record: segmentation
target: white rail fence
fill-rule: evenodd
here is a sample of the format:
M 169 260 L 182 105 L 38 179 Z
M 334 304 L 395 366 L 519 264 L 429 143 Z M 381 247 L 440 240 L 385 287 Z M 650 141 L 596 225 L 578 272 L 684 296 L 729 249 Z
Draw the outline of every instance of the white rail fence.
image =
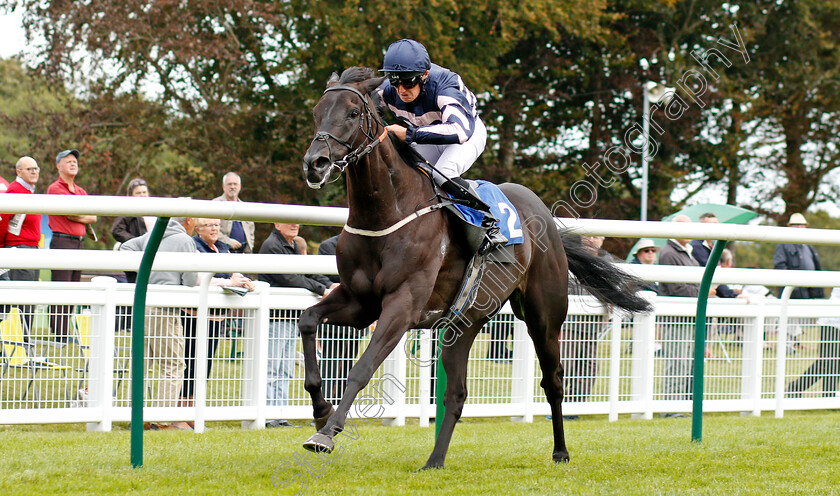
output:
M 121 328 L 129 321 L 134 287 L 99 277 L 90 283 L 5 283 L 0 289 L 0 300 L 8 322 L 17 318 L 29 337 L 28 362 L 5 368 L 0 383 L 0 424 L 87 422 L 92 430 L 111 430 L 112 423 L 130 420 L 128 333 Z M 148 306 L 194 309 L 198 315 L 214 315 L 223 322 L 215 353 L 207 360 L 196 360 L 195 407 L 157 407 L 147 399 L 145 417 L 151 421 L 195 420 L 199 432 L 206 421 L 241 420 L 246 427 L 261 428 L 266 418 L 311 419 L 310 402 L 302 387 L 303 367 L 296 366 L 288 406 L 266 405 L 268 326 L 271 310 L 283 310 L 278 318 L 292 321 L 316 299 L 305 291 L 261 287 L 254 293 L 241 297 L 213 288 L 149 287 Z M 708 314 L 709 339 L 704 402 L 705 411 L 736 411 L 754 414 L 776 409 L 780 402 L 784 409 L 840 408 L 840 396 L 819 386 L 800 394 L 783 392 L 815 360 L 820 342 L 818 317 L 840 317 L 840 309 L 826 301 L 793 301 L 788 305 L 790 349 L 779 338 L 780 301 L 772 298 L 755 301 L 712 299 Z M 564 336 L 589 341 L 596 351 L 592 360 L 566 360 L 567 384 L 593 381 L 590 394 L 571 393 L 564 402 L 565 415 L 607 414 L 613 420 L 620 414 L 635 414 L 649 419 L 657 412 L 691 411 L 690 400 L 662 392 L 663 362 L 656 350 L 664 344 L 656 335 L 664 326 L 680 325 L 693 330 L 695 299 L 655 297 L 656 313 L 628 319 L 610 314 L 589 296 L 573 297 Z M 539 384 L 540 373 L 526 329 L 506 308 L 480 334 L 471 353 L 467 402 L 464 416 L 510 416 L 525 422 L 550 413 Z M 414 331 L 406 335 L 361 396 L 382 407 L 382 419 L 401 426 L 409 416 L 425 424 L 434 416 L 434 367 L 429 366 L 434 347 L 430 331 Z M 323 350 L 360 345 L 358 352 L 364 351 L 370 334 L 342 335 L 320 340 Z M 68 340 L 57 339 L 48 325 L 58 309 L 67 308 L 71 323 Z M 207 356 L 209 319 L 199 320 L 196 357 Z M 341 370 L 336 356 L 323 356 L 327 370 Z M 155 391 L 156 367 L 150 367 L 147 391 Z M 342 382 L 343 374 L 326 378 Z
M 91 283 L 1 283 L 0 298 L 4 330 L 18 330 L 27 345 L 15 348 L 4 343 L 0 381 L 0 424 L 86 422 L 92 430 L 110 430 L 113 422 L 129 421 L 128 333 L 124 332 L 133 300 L 133 286 L 101 278 Z M 211 344 L 208 328 L 220 330 L 217 347 L 208 360 L 196 360 L 195 407 L 159 407 L 147 402 L 145 416 L 150 421 L 195 420 L 198 433 L 206 421 L 241 420 L 246 427 L 261 428 L 266 418 L 310 419 L 309 400 L 302 388 L 302 368 L 296 367 L 288 406 L 266 405 L 269 336 L 267 331 L 271 318 L 292 321 L 316 299 L 305 292 L 263 287 L 243 298 L 207 288 L 150 287 L 147 306 L 192 309 L 197 316 L 196 356 L 203 357 Z M 828 301 L 740 300 L 712 300 L 709 305 L 704 410 L 758 413 L 769 410 L 840 408 L 837 392 L 820 385 L 803 392 L 786 392 L 786 387 L 816 361 L 821 341 L 818 318 L 840 316 L 840 309 Z M 691 400 L 663 393 L 663 361 L 655 350 L 666 343 L 657 335 L 667 326 L 693 330 L 696 300 L 689 298 L 655 298 L 655 313 L 629 319 L 610 314 L 590 297 L 573 297 L 564 339 L 586 340 L 596 350 L 593 361 L 567 361 L 567 382 L 592 382 L 591 393 L 570 394 L 563 405 L 565 415 L 607 414 L 612 421 L 620 414 L 635 414 L 649 419 L 656 412 L 691 411 Z M 466 416 L 509 416 L 525 422 L 550 412 L 540 389 L 538 366 L 524 326 L 505 309 L 481 333 L 471 353 Z M 0 212 L 125 215 L 152 214 L 164 216 L 189 215 L 263 221 L 298 221 L 311 224 L 339 225 L 346 220 L 346 209 L 172 199 L 109 197 L 56 198 L 45 195 L 0 195 Z M 433 415 L 433 337 L 429 331 L 411 331 L 382 366 L 375 381 L 361 394 L 370 403 L 379 404 L 384 421 L 401 426 L 407 417 L 417 417 L 424 426 Z M 558 219 L 580 233 L 633 237 L 670 237 L 840 244 L 840 232 L 748 226 Z M 155 261 L 154 270 L 316 273 L 336 273 L 333 258 L 316 256 L 188 255 L 160 253 Z M 3 250 L 3 267 L 22 268 L 137 270 L 140 254 L 84 251 Z M 714 282 L 770 285 L 835 286 L 838 272 L 786 272 L 740 269 L 717 270 Z M 649 280 L 699 282 L 703 269 L 624 265 L 627 269 Z M 331 350 L 329 340 L 353 351 L 357 342 L 363 351 L 369 337 L 337 334 L 321 336 L 322 353 Z M 326 357 L 329 380 L 341 382 L 339 359 Z M 55 337 L 55 318 L 64 318 L 70 329 L 67 338 Z M 157 376 L 151 372 L 148 390 L 153 391 Z M 690 346 L 684 346 L 686 361 L 691 359 Z

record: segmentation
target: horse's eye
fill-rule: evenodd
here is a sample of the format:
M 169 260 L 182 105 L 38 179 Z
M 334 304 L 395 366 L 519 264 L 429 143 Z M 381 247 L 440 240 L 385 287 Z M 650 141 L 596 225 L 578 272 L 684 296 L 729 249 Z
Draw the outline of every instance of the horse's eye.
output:
M 350 110 L 349 114 L 348 115 L 349 118 L 353 119 L 359 116 L 360 113 L 359 110 L 354 108 L 355 109 Z

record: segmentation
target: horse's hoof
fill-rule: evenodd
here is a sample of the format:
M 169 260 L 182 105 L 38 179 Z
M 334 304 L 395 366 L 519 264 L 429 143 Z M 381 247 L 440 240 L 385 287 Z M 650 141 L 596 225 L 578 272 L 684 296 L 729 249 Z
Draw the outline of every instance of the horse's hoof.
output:
M 332 439 L 326 435 L 317 432 L 303 443 L 303 447 L 308 450 L 317 453 L 326 453 L 328 454 L 332 452 L 334 447 L 334 443 Z
M 434 464 L 428 463 L 418 471 L 424 471 L 432 469 L 442 469 L 444 468 L 443 464 Z
M 330 408 L 330 412 L 325 416 L 314 419 L 316 431 L 320 431 L 326 424 L 328 420 L 332 415 L 335 411 L 334 407 L 331 404 Z
M 562 453 L 556 453 L 553 455 L 553 459 L 555 463 L 569 463 L 570 458 L 569 457 L 568 453 L 564 452 Z

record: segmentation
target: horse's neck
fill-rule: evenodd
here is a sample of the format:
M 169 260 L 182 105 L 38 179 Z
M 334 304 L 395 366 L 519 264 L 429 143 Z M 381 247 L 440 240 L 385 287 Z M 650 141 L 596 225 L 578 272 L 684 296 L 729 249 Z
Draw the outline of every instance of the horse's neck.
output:
M 387 140 L 361 161 L 348 169 L 348 196 L 350 211 L 348 223 L 356 228 L 381 229 L 387 227 L 405 218 L 417 209 L 418 205 L 428 201 L 434 197 L 434 193 L 427 179 L 405 163 L 391 143 Z

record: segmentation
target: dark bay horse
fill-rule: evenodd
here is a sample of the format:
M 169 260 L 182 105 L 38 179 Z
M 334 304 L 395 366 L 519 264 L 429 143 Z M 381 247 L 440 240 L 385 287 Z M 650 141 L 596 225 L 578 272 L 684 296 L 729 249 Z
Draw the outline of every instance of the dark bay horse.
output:
M 337 262 L 342 284 L 300 316 L 299 325 L 305 358 L 305 388 L 311 396 L 318 431 L 304 443 L 304 447 L 315 452 L 331 452 L 334 447 L 333 436 L 343 429 L 352 402 L 409 329 L 442 328 L 440 321 L 453 301 L 471 257 L 462 227 L 448 212 L 425 208 L 439 202 L 429 179 L 410 166 L 398 148 L 405 144 L 389 139 L 369 94 L 383 81 L 372 69 L 355 67 L 332 79 L 314 111 L 317 133 L 304 157 L 303 170 L 307 183 L 316 189 L 325 184 L 335 168 L 345 169 L 350 218 L 338 241 Z M 453 325 L 447 325 L 440 355 L 447 377 L 444 418 L 435 446 L 424 468 L 442 467 L 453 431 L 467 397 L 466 376 L 469 351 L 480 328 L 509 300 L 516 317 L 524 321 L 535 346 L 543 376 L 541 383 L 551 408 L 554 443 L 553 459 L 558 462 L 569 461 L 562 421 L 563 373 L 559 360 L 558 336 L 567 312 L 568 270 L 600 301 L 631 312 L 649 311 L 648 303 L 634 293 L 642 283 L 582 248 L 578 238 L 559 231 L 547 206 L 532 192 L 521 185 L 507 183 L 499 186 L 518 210 L 525 242 L 515 247 L 515 264 L 488 263 L 483 281 L 473 306 Z M 349 373 L 346 390 L 336 410 L 323 398 L 316 356 L 316 326 L 327 323 L 362 328 L 379 321 L 367 348 Z

